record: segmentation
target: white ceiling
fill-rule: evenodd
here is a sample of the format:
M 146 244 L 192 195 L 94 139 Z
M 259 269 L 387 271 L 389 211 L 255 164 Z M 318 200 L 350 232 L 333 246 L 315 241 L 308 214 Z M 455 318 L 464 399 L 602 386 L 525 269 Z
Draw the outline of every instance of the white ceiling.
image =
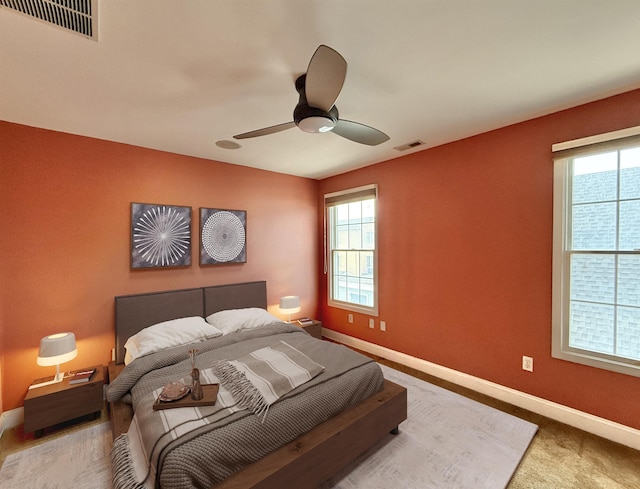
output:
M 640 0 L 122 0 L 99 0 L 99 39 L 95 41 L 0 7 L 0 120 L 317 179 L 404 155 L 393 148 L 420 138 L 427 148 L 640 87 Z M 307 134 L 296 128 L 275 134 L 239 141 L 241 148 L 233 150 L 217 147 L 215 141 L 232 140 L 232 135 L 291 121 L 298 98 L 293 81 L 305 71 L 312 55 L 320 43 L 338 50 L 348 62 L 347 79 L 336 103 L 342 117 L 376 127 L 389 135 L 391 140 L 373 148 L 330 134 Z

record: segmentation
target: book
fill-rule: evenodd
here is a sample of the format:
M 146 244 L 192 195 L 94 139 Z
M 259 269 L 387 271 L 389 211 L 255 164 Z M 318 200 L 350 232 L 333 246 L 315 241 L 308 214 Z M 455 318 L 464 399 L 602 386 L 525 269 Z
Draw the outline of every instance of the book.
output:
M 75 372 L 69 379 L 69 384 L 77 384 L 87 382 L 92 378 L 96 371 L 95 367 L 94 369 L 84 370 Z
M 306 325 L 313 324 L 314 322 L 314 320 L 309 318 L 301 318 L 297 320 L 300 325 Z

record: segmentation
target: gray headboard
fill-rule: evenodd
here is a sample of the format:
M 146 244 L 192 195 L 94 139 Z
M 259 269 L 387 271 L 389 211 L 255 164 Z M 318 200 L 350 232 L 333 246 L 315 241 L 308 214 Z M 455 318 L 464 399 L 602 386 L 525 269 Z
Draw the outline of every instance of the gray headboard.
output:
M 222 310 L 252 307 L 267 309 L 266 281 L 262 281 L 245 283 L 224 285 L 220 286 L 212 286 L 203 288 L 204 294 L 204 317 Z
M 252 307 L 267 308 L 266 281 L 261 281 L 253 282 L 149 293 L 115 297 L 116 364 L 123 363 L 125 354 L 124 345 L 129 337 L 147 327 L 160 322 L 182 317 L 195 316 L 205 317 L 220 310 Z

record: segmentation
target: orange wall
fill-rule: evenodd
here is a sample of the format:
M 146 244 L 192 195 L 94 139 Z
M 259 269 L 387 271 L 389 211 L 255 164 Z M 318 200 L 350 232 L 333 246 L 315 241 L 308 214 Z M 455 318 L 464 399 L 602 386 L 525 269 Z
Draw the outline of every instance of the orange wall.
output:
M 552 212 L 553 171 L 551 148 L 552 143 L 640 125 L 640 91 L 635 91 L 406 156 L 324 180 L 320 184 L 319 203 L 323 194 L 376 182 L 379 187 L 379 319 L 387 322 L 387 332 L 368 329 L 368 316 L 356 315 L 354 324 L 347 323 L 347 312 L 326 306 L 326 278 L 321 274 L 322 315 L 325 327 L 589 413 L 639 429 L 640 378 L 605 371 L 551 358 Z M 523 354 L 534 357 L 535 373 L 525 372 L 520 368 Z M 322 232 L 322 219 L 317 228 Z
M 276 306 L 280 296 L 293 293 L 300 295 L 303 305 L 301 315 L 316 316 L 318 296 L 315 261 L 317 254 L 317 181 L 311 180 L 18 125 L 0 121 L 0 250 L 2 258 L 0 277 L 0 365 L 2 389 L 2 409 L 6 411 L 21 405 L 28 386 L 33 379 L 54 373 L 54 367 L 38 367 L 35 362 L 40 339 L 47 334 L 68 330 L 76 333 L 79 353 L 76 359 L 62 366 L 66 370 L 109 361 L 114 341 L 113 297 L 117 295 L 256 280 L 268 280 L 268 304 Z M 182 269 L 134 271 L 129 270 L 130 242 L 130 202 L 170 204 L 192 207 L 192 266 Z M 204 267 L 198 265 L 198 218 L 199 206 L 247 210 L 247 263 Z

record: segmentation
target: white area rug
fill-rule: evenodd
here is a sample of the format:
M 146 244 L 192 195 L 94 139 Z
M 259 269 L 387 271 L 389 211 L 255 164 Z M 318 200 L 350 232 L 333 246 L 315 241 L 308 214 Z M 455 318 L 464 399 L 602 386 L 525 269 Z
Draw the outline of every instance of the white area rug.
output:
M 387 367 L 382 366 L 386 378 L 408 388 L 408 419 L 400 425 L 400 435 L 391 435 L 323 486 L 324 488 L 353 489 L 499 489 L 505 488 L 537 430 L 535 425 Z M 8 456 L 0 470 L 0 488 L 5 489 L 109 489 L 111 485 L 111 470 L 110 451 L 112 440 L 109 423 L 102 423 Z
M 110 452 L 112 441 L 110 423 L 104 422 L 43 443 L 10 455 L 6 458 L 0 470 L 0 488 L 5 489 L 68 489 L 72 488 L 93 489 L 111 489 L 111 467 Z
M 400 425 L 400 434 L 390 436 L 322 487 L 345 489 L 388 489 L 392 488 L 413 489 L 502 489 L 506 487 L 537 430 L 537 426 L 527 421 L 520 419 L 390 368 L 382 366 L 386 378 L 408 388 L 408 419 Z

